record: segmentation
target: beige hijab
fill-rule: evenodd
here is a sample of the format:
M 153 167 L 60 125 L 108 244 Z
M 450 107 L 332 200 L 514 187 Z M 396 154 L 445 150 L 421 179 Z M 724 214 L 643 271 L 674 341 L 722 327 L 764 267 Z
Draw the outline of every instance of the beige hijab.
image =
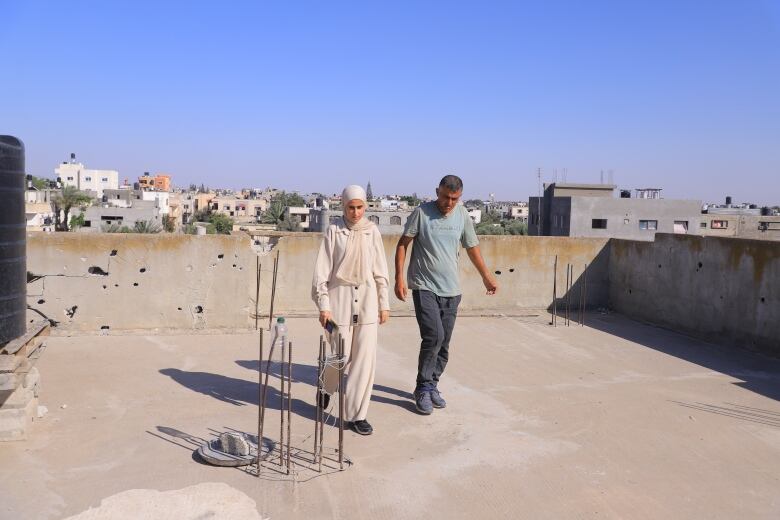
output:
M 350 224 L 346 217 L 347 206 L 351 200 L 357 199 L 366 202 L 366 194 L 362 187 L 355 185 L 349 185 L 342 191 L 342 206 L 344 210 L 344 222 L 350 233 L 347 240 L 346 251 L 336 273 L 336 278 L 346 284 L 358 286 L 368 281 L 371 275 L 371 270 L 366 258 L 369 241 L 364 231 L 371 228 L 375 224 L 364 217 L 354 224 Z

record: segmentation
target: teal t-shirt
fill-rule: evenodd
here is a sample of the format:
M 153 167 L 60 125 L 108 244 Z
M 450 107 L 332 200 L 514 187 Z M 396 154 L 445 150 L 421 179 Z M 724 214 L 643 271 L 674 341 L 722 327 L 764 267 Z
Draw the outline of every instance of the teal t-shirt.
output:
M 463 205 L 459 204 L 446 216 L 442 215 L 434 201 L 422 204 L 412 212 L 406 223 L 404 235 L 414 237 L 407 277 L 409 289 L 429 290 L 439 296 L 449 297 L 461 295 L 458 273 L 458 259 L 461 245 L 467 248 L 476 247 L 479 243 L 472 221 Z

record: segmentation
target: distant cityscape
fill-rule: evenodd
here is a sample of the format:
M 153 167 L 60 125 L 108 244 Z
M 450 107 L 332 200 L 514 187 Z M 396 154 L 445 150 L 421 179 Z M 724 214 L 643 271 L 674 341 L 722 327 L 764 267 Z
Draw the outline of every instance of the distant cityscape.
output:
M 322 232 L 328 225 L 341 217 L 340 194 L 286 192 L 278 187 L 233 189 L 192 185 L 177 188 L 170 174 L 145 172 L 134 181 L 125 178 L 121 184 L 118 170 L 89 169 L 72 155 L 53 169 L 54 179 L 27 175 L 26 216 L 28 230 L 50 232 L 226 234 L 244 232 L 254 235 L 272 232 Z M 656 232 L 759 239 L 780 240 L 780 206 L 759 206 L 749 203 L 735 203 L 726 195 L 721 203 L 662 198 L 662 188 L 620 189 L 614 184 L 586 184 L 553 182 L 544 185 L 543 196 L 532 196 L 526 201 L 489 200 L 469 199 L 462 201 L 474 223 L 478 234 L 622 238 L 637 240 L 653 240 Z M 432 198 L 415 194 L 373 194 L 370 179 L 366 186 L 369 201 L 366 216 L 386 234 L 400 234 L 413 207 Z

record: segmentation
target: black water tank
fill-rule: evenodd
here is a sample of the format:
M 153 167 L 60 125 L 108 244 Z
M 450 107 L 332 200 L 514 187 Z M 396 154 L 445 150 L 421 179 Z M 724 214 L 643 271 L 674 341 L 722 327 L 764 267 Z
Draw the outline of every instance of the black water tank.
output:
M 0 136 L 0 345 L 25 334 L 26 328 L 26 231 L 25 208 L 25 168 L 23 143 L 14 136 Z
M 761 216 L 770 216 L 771 214 L 771 210 L 769 207 L 765 206 L 763 207 L 762 207 L 760 212 Z
M 725 204 L 727 205 L 731 205 L 732 203 L 732 197 L 730 196 L 726 196 L 726 199 Z

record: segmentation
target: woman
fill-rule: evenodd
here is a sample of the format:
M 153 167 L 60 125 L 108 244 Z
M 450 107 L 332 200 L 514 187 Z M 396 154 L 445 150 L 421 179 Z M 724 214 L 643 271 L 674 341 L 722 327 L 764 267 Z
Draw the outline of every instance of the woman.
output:
M 361 186 L 349 185 L 342 192 L 343 218 L 326 229 L 317 258 L 312 285 L 312 296 L 319 310 L 319 322 L 324 328 L 329 320 L 337 324 L 338 332 L 332 334 L 333 338 L 339 336 L 344 339 L 346 364 L 345 401 L 345 418 L 350 429 L 361 435 L 370 435 L 373 429 L 366 419 L 374 380 L 376 357 L 377 325 L 385 323 L 389 318 L 388 268 L 381 236 L 375 224 L 364 217 L 366 209 L 366 193 Z M 318 406 L 327 407 L 330 394 L 336 390 L 337 384 L 332 371 L 326 371 L 324 384 L 326 393 L 318 397 Z

